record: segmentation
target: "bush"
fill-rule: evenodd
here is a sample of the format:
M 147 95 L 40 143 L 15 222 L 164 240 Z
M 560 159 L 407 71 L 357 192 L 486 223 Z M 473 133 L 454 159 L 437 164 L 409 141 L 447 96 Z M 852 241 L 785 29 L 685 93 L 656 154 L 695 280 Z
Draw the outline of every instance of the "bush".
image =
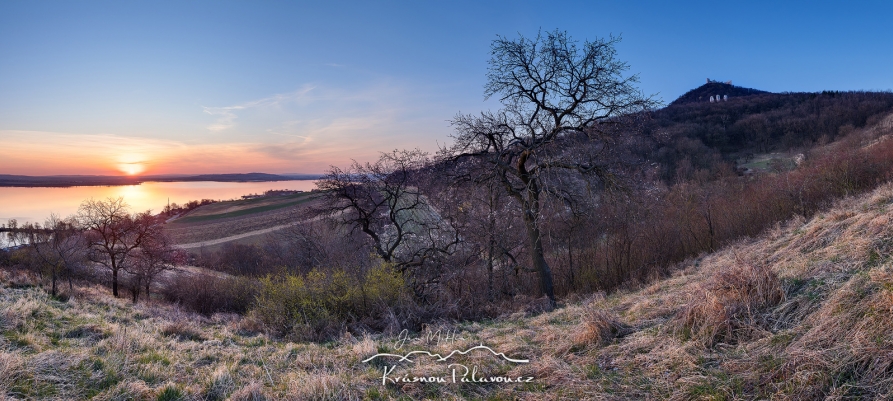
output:
M 349 275 L 342 270 L 327 272 L 315 269 L 305 275 L 285 274 L 278 276 L 268 276 L 260 280 L 260 288 L 252 312 L 255 318 L 270 329 L 283 335 L 288 335 L 307 340 L 322 340 L 338 333 L 348 324 L 367 318 L 374 318 L 382 314 L 399 302 L 405 287 L 402 277 L 388 265 L 382 264 L 369 269 L 361 278 Z
M 250 278 L 200 273 L 182 277 L 174 283 L 166 284 L 163 294 L 168 301 L 178 303 L 191 310 L 206 315 L 221 312 L 228 312 L 243 313 L 248 310 L 254 299 L 258 286 L 257 282 Z

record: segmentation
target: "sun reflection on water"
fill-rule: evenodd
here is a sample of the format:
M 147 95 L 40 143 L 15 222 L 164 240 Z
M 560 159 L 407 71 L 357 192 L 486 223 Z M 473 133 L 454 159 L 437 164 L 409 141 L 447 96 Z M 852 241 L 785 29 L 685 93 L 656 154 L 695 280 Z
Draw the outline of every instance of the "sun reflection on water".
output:
M 210 199 L 219 200 L 236 199 L 243 195 L 259 193 L 272 189 L 288 189 L 309 191 L 315 187 L 315 181 L 300 181 L 258 182 L 241 183 L 223 182 L 150 182 L 139 185 L 54 188 L 16 188 L 0 187 L 0 224 L 4 224 L 10 219 L 16 219 L 20 222 L 26 221 L 41 222 L 52 213 L 65 217 L 75 214 L 81 202 L 87 199 L 101 199 L 123 197 L 133 213 L 151 210 L 156 213 L 162 210 L 168 202 L 182 204 L 192 200 Z

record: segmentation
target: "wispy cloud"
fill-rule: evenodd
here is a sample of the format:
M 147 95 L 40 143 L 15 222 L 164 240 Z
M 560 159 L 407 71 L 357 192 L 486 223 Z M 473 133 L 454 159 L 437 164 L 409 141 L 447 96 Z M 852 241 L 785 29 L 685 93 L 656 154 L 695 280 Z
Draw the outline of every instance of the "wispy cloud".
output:
M 272 161 L 287 162 L 326 167 L 331 164 L 347 163 L 352 159 L 368 159 L 377 157 L 378 152 L 404 147 L 435 148 L 437 143 L 431 137 L 438 133 L 445 137 L 447 127 L 443 119 L 419 118 L 422 103 L 416 90 L 393 80 L 382 80 L 375 83 L 353 88 L 335 87 L 318 84 L 304 86 L 299 90 L 221 107 L 204 107 L 204 113 L 218 117 L 207 129 L 221 134 L 225 132 L 228 139 L 251 142 L 250 151 L 263 155 Z
M 204 107 L 204 112 L 213 116 L 219 116 L 216 122 L 208 126 L 207 129 L 214 132 L 225 130 L 234 126 L 234 122 L 237 117 L 235 110 L 240 110 L 245 107 L 234 106 L 232 107 L 220 107 L 216 108 L 208 107 Z
M 315 87 L 310 85 L 306 85 L 302 88 L 291 93 L 278 94 L 268 97 L 230 106 L 218 107 L 203 107 L 204 113 L 218 117 L 215 122 L 207 126 L 207 129 L 213 132 L 217 132 L 233 128 L 239 112 L 244 110 L 260 108 L 272 108 L 281 107 L 284 103 L 306 97 Z

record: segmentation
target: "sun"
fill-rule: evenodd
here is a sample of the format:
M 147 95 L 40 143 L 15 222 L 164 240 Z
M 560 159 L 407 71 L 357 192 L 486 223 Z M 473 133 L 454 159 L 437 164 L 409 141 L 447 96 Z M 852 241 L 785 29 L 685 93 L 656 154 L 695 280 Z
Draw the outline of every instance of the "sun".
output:
M 141 154 L 128 152 L 123 154 L 118 155 L 116 166 L 118 170 L 127 175 L 131 176 L 139 174 L 146 170 L 146 158 Z
M 145 169 L 144 165 L 140 162 L 135 162 L 133 163 L 124 163 L 118 164 L 118 169 L 125 174 L 130 176 L 135 175 L 142 173 Z

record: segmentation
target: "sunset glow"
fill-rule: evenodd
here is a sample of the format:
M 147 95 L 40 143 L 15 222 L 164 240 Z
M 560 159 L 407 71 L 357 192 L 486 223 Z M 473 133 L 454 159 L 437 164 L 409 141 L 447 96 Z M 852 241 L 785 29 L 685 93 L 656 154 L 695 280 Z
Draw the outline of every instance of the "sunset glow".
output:
M 136 175 L 146 170 L 143 165 L 139 163 L 126 163 L 124 164 L 119 164 L 118 167 L 124 174 L 129 175 Z
M 472 2 L 459 7 L 447 3 L 425 2 L 410 7 L 363 2 L 345 4 L 289 2 L 272 4 L 248 2 L 220 3 L 200 0 L 186 4 L 145 2 L 0 2 L 0 174 L 37 175 L 137 175 L 225 173 L 323 173 L 330 167 L 375 160 L 382 151 L 419 148 L 432 154 L 452 140 L 449 120 L 458 113 L 473 113 L 498 107 L 498 98 L 483 98 L 490 41 L 498 35 L 535 35 L 539 30 L 564 29 L 579 40 L 623 34 L 618 56 L 641 78 L 640 90 L 669 102 L 709 77 L 735 80 L 735 84 L 770 91 L 813 91 L 861 88 L 893 89 L 893 75 L 888 74 L 893 52 L 876 51 L 879 44 L 893 42 L 893 30 L 886 29 L 889 3 L 874 4 L 864 11 L 842 7 L 834 12 L 805 15 L 800 5 L 776 5 L 772 14 L 748 3 L 711 4 L 707 7 L 686 7 L 662 1 L 643 8 L 621 2 L 559 3 L 549 8 L 533 2 Z M 853 65 L 860 65 L 859 74 L 841 74 Z M 769 25 L 781 30 L 754 29 Z M 834 27 L 816 31 L 815 26 Z
M 131 175 L 131 176 L 139 174 L 146 170 L 145 161 L 145 156 L 135 153 L 124 153 L 118 157 L 119 163 L 117 164 L 117 168 L 126 175 Z

